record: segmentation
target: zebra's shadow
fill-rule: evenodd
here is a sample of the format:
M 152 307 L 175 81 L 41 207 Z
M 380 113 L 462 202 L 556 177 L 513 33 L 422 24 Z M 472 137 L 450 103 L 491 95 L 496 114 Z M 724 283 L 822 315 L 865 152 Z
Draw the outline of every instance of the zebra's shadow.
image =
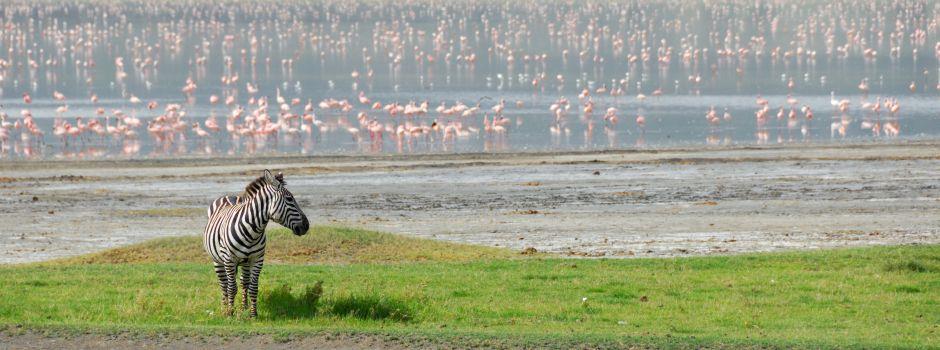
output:
M 397 322 L 407 322 L 413 319 L 414 315 L 412 308 L 404 301 L 383 296 L 367 295 L 350 295 L 328 300 L 324 303 L 323 314 L 326 315 L 340 317 L 349 317 L 366 320 L 381 320 Z
M 322 281 L 318 281 L 314 286 L 304 286 L 299 294 L 293 294 L 289 285 L 284 284 L 264 294 L 263 299 L 259 302 L 259 306 L 267 311 L 271 318 L 277 318 L 301 319 L 316 317 L 322 292 Z
M 305 286 L 298 292 L 292 293 L 289 285 L 282 285 L 265 294 L 264 299 L 259 303 L 272 318 L 307 319 L 318 317 L 336 317 L 343 318 L 347 317 L 366 320 L 401 322 L 408 322 L 414 318 L 413 308 L 405 301 L 384 296 L 370 295 L 343 295 L 321 300 L 323 292 L 321 280 L 312 286 Z

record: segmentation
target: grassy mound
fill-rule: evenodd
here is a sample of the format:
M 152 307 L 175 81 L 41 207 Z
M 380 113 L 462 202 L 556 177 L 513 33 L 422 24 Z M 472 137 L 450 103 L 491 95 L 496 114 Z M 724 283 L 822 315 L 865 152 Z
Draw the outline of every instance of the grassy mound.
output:
M 468 261 L 486 259 L 498 259 L 514 257 L 519 255 L 506 249 L 443 242 L 357 229 L 318 226 L 313 228 L 304 236 L 295 236 L 288 230 L 280 227 L 267 230 L 268 240 L 265 259 L 266 263 L 290 263 L 294 264 L 319 263 L 388 263 L 438 261 Z M 163 238 L 78 257 L 54 261 L 53 264 L 117 264 L 140 263 L 206 263 L 211 260 L 203 249 L 201 236 Z

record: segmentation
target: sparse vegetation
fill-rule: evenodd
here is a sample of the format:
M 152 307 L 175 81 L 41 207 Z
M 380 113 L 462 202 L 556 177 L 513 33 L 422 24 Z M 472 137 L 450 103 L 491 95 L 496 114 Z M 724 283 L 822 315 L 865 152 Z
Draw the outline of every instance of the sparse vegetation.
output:
M 596 347 L 749 347 L 753 348 L 834 347 L 932 347 L 940 341 L 940 246 L 905 246 L 710 257 L 659 259 L 563 259 L 541 254 L 524 256 L 510 251 L 410 238 L 360 230 L 320 227 L 303 238 L 276 229 L 272 233 L 272 261 L 262 273 L 259 320 L 249 320 L 242 314 L 230 319 L 220 315 L 219 290 L 197 238 L 164 239 L 82 257 L 39 264 L 3 266 L 4 286 L 0 292 L 0 327 L 18 325 L 32 329 L 54 328 L 212 333 L 248 331 L 271 334 L 276 341 L 286 341 L 314 332 L 385 334 L 395 338 L 436 339 L 473 346 Z
M 464 261 L 507 258 L 517 256 L 513 252 L 503 249 L 459 244 L 430 240 L 405 237 L 371 231 L 315 225 L 305 236 L 295 236 L 289 230 L 281 228 L 270 229 L 265 261 L 269 263 L 322 264 L 362 263 L 390 263 L 436 261 Z M 209 259 L 202 246 L 202 236 L 164 238 L 78 257 L 50 262 L 54 264 L 117 264 L 140 263 L 208 263 Z

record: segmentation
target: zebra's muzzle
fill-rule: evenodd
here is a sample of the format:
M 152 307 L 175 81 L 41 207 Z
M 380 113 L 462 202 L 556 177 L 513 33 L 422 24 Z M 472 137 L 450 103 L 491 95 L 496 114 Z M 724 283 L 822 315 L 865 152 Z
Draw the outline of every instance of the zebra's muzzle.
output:
M 293 228 L 293 233 L 298 236 L 300 236 L 304 235 L 308 232 L 309 228 L 309 223 L 308 219 L 304 216 L 300 224 Z

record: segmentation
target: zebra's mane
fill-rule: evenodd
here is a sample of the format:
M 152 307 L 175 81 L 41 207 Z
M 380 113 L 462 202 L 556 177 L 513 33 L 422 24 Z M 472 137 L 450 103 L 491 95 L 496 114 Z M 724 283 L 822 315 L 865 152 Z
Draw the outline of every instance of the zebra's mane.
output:
M 245 199 L 253 197 L 257 193 L 268 183 L 263 176 L 261 176 L 254 180 L 246 186 L 245 190 L 239 197 L 239 199 Z
M 239 196 L 239 200 L 251 198 L 252 197 L 261 190 L 264 186 L 269 184 L 263 175 L 257 178 L 247 185 L 244 192 Z M 279 174 L 274 177 L 279 183 L 280 181 L 281 186 L 285 186 L 286 184 L 281 174 Z

